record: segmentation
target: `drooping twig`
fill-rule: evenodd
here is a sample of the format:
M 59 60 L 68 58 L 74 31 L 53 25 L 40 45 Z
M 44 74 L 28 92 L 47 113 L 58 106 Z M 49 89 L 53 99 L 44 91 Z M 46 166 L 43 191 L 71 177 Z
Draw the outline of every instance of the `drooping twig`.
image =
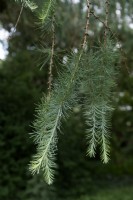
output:
M 90 14 L 92 14 L 96 20 L 97 20 L 102 23 L 105 28 L 108 29 L 108 30 L 113 36 L 114 37 L 116 38 L 115 33 L 113 33 L 113 32 L 109 26 L 108 27 L 108 23 L 106 26 L 106 23 L 100 19 L 100 17 L 95 14 L 94 11 L 91 11 Z
M 85 31 L 83 39 L 82 47 L 83 49 L 84 50 L 86 46 L 88 33 L 89 29 L 90 21 L 90 0 L 87 0 L 87 17 L 85 18 L 87 18 L 86 22 Z
M 90 14 L 94 16 L 93 17 L 97 20 L 102 23 L 105 28 L 109 30 L 107 31 L 111 32 L 109 33 L 112 34 L 112 35 L 115 39 L 117 43 L 120 47 L 121 48 L 119 48 L 122 55 L 123 58 L 124 56 L 124 61 L 126 69 L 129 75 L 130 73 L 128 67 L 125 60 L 128 59 L 125 57 L 127 57 L 125 52 L 121 46 L 121 45 L 116 34 L 114 33 L 108 25 L 109 24 L 106 25 L 104 21 L 102 21 L 100 17 L 96 15 L 94 11 L 92 11 L 91 9 Z
M 8 38 L 9 41 L 15 32 L 19 22 L 21 16 L 24 8 L 24 4 L 22 4 L 21 9 L 19 13 L 19 16 L 18 17 L 15 25 L 12 32 L 12 36 L 11 34 Z
M 53 73 L 52 75 L 53 63 L 54 54 L 55 42 L 55 17 L 53 14 L 52 23 L 52 42 L 51 51 L 51 55 L 49 68 L 49 72 L 48 87 L 48 96 L 50 96 L 52 85 Z
M 109 9 L 109 0 L 106 0 L 105 3 L 105 11 L 106 15 L 105 19 L 105 23 L 106 27 L 105 25 L 104 36 L 104 42 L 106 46 L 106 41 L 108 29 L 107 26 L 108 28 L 108 23 Z

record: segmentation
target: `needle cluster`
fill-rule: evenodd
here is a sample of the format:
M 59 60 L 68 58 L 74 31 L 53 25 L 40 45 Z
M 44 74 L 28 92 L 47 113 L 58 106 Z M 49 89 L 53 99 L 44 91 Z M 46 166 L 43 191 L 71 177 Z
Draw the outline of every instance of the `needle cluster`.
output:
M 101 158 L 105 164 L 106 163 L 107 163 L 109 159 L 109 155 L 110 147 L 109 142 L 110 128 L 111 114 L 113 110 L 112 99 L 114 95 L 113 96 L 113 91 L 115 84 L 116 76 L 118 71 L 116 65 L 119 54 L 114 50 L 114 46 L 113 42 L 109 39 L 107 39 L 106 44 L 107 44 L 105 49 L 104 43 L 100 48 L 100 49 L 87 55 L 85 55 L 86 57 L 86 61 L 85 61 L 88 68 L 86 68 L 86 75 L 88 76 L 84 76 L 83 85 L 86 95 L 84 106 L 85 113 L 86 123 L 88 126 L 87 135 L 88 147 L 88 151 L 87 151 L 90 156 L 90 157 L 94 157 L 96 152 L 96 147 L 99 143 L 101 147 Z
M 14 0 L 17 2 L 21 2 L 24 7 L 28 7 L 30 10 L 34 10 L 38 7 L 37 4 L 36 4 L 30 0 Z
M 33 174 L 37 173 L 41 170 L 43 171 L 45 180 L 49 184 L 53 183 L 54 169 L 56 168 L 55 159 L 55 155 L 57 148 L 57 144 L 58 138 L 57 133 L 59 129 L 60 131 L 61 123 L 62 119 L 66 119 L 68 115 L 70 110 L 72 110 L 73 107 L 77 101 L 77 91 L 80 81 L 80 76 L 81 78 L 83 72 L 79 66 L 80 63 L 78 54 L 72 54 L 68 61 L 64 67 L 64 72 L 60 73 L 58 78 L 54 83 L 50 98 L 45 96 L 43 97 L 41 102 L 37 109 L 36 119 L 34 123 L 34 131 L 33 135 L 35 142 L 37 145 L 37 152 L 33 158 L 30 165 L 30 169 Z

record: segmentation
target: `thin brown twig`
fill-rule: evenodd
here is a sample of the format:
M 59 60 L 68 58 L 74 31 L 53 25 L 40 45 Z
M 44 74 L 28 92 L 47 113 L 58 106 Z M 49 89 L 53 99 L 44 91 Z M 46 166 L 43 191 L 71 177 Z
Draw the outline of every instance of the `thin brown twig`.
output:
M 90 12 L 91 14 L 90 7 L 90 0 L 86 0 L 87 2 L 87 17 L 85 18 L 87 18 L 86 22 L 85 31 L 83 39 L 82 47 L 84 51 L 85 47 L 86 49 L 87 38 L 89 29 L 90 21 Z
M 121 46 L 120 42 L 119 41 L 117 36 L 116 35 L 111 29 L 108 25 L 109 24 L 106 25 L 105 22 L 100 19 L 100 17 L 95 14 L 94 11 L 91 11 L 90 14 L 94 16 L 95 19 L 102 23 L 104 27 L 106 27 L 107 30 L 108 28 L 108 30 L 116 40 L 116 41 L 120 47 L 121 48 L 119 48 L 122 55 L 123 58 L 124 56 L 124 61 L 126 69 L 128 73 L 129 74 L 130 74 L 126 61 L 127 57 L 126 59 L 126 54 L 122 47 Z
M 87 2 L 87 18 L 85 27 L 85 31 L 83 37 L 83 42 L 81 43 L 81 47 L 77 62 L 75 64 L 75 68 L 74 73 L 73 73 L 69 83 L 68 84 L 68 91 L 74 79 L 75 75 L 76 74 L 78 69 L 79 69 L 80 65 L 79 67 L 79 61 L 80 63 L 83 54 L 86 49 L 87 37 L 89 28 L 90 20 L 89 22 L 90 18 L 90 0 L 86 0 Z M 67 93 L 66 93 L 64 98 L 63 98 L 62 102 L 63 102 L 65 97 L 66 97 Z
M 108 23 L 109 9 L 109 0 L 106 0 L 105 3 L 105 11 L 106 15 L 105 20 L 105 24 L 104 37 L 104 41 L 106 47 L 106 41 L 108 29 L 107 26 L 108 28 Z
M 21 16 L 23 11 L 24 5 L 25 4 L 22 4 L 20 12 L 18 17 L 16 23 L 12 32 L 12 35 L 8 37 L 8 39 L 9 41 L 15 32 L 19 22 Z
M 95 14 L 94 11 L 91 11 L 90 14 L 92 14 L 94 17 L 96 19 L 103 24 L 103 25 L 107 30 L 108 28 L 108 30 L 113 36 L 114 37 L 116 38 L 115 33 L 113 33 L 113 32 L 109 26 L 105 24 L 105 22 L 100 19 L 100 17 Z
M 55 17 L 53 14 L 52 25 L 52 39 L 51 54 L 49 68 L 49 72 L 48 87 L 48 96 L 50 97 L 52 85 L 53 74 L 52 73 L 54 61 L 53 63 L 54 54 L 55 42 Z

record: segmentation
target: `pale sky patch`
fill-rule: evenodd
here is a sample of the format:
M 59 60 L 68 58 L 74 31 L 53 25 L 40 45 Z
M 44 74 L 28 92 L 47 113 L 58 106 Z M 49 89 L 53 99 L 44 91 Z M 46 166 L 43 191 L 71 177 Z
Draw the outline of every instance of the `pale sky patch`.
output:
M 0 58 L 1 60 L 5 59 L 8 54 L 7 47 L 8 49 L 8 42 L 9 32 L 2 28 L 0 28 Z

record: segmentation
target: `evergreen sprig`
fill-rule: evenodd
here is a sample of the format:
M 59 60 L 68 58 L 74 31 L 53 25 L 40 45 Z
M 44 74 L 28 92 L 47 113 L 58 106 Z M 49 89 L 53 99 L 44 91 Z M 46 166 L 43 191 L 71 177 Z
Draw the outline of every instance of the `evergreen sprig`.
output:
M 55 9 L 56 4 L 56 0 L 48 0 L 44 1 L 42 8 L 42 10 L 39 16 L 39 18 L 42 24 L 46 23 L 53 13 Z
M 89 144 L 87 153 L 92 157 L 94 157 L 97 144 L 101 144 L 101 158 L 105 164 L 106 163 L 107 163 L 109 159 L 109 139 L 111 115 L 113 108 L 111 100 L 113 97 L 112 89 L 113 89 L 115 85 L 115 81 L 117 72 L 115 64 L 117 60 L 118 56 L 118 53 L 114 50 L 114 46 L 111 40 L 107 38 L 106 45 L 106 49 L 104 45 L 102 45 L 100 49 L 95 52 L 93 52 L 86 56 L 86 66 L 88 66 L 88 71 L 86 71 L 86 79 L 84 76 L 83 85 L 85 89 L 86 97 L 86 99 L 84 104 L 85 110 L 85 112 L 86 122 L 89 128 L 88 127 L 87 134 L 87 139 Z
M 58 80 L 54 83 L 53 90 L 52 90 L 50 98 L 46 97 L 43 98 L 42 101 L 37 110 L 36 120 L 34 123 L 34 128 L 35 130 L 33 135 L 35 140 L 35 142 L 37 145 L 37 154 L 33 157 L 33 161 L 31 162 L 30 169 L 33 174 L 38 173 L 41 169 L 44 173 L 44 176 L 47 183 L 50 184 L 53 182 L 54 169 L 56 168 L 55 159 L 55 155 L 57 147 L 57 142 L 58 138 L 57 135 L 57 131 L 60 130 L 61 120 L 66 118 L 68 115 L 68 113 L 73 107 L 77 101 L 77 89 L 80 82 L 80 79 L 82 71 L 79 66 L 80 64 L 81 58 L 79 61 L 79 55 L 77 54 L 72 54 L 69 60 L 66 64 L 65 70 L 59 75 Z

